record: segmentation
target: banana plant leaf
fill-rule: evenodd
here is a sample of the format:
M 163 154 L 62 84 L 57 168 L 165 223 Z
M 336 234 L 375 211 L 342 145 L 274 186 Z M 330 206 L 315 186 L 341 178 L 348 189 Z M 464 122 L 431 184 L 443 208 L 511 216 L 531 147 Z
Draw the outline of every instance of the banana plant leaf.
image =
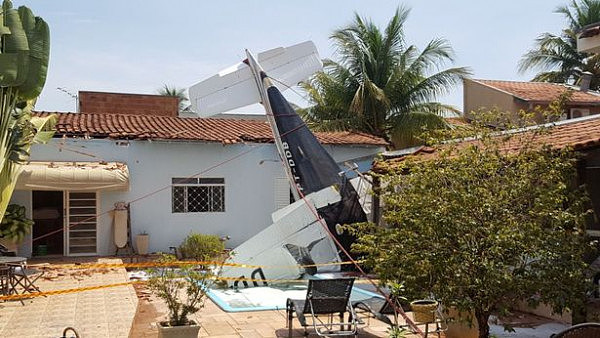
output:
M 33 144 L 43 144 L 48 142 L 53 136 L 55 132 L 55 127 L 57 120 L 57 115 L 51 115 L 46 117 L 32 117 L 30 121 L 33 125 L 37 132 L 35 134 L 33 138 Z
M 30 38 L 29 34 L 35 27 L 35 17 L 30 9 L 24 6 L 20 6 L 17 11 L 18 12 L 22 27 L 28 39 Z
M 4 87 L 9 86 L 15 83 L 18 73 L 19 69 L 18 64 L 18 57 L 17 53 L 0 53 L 0 86 Z
M 5 165 L 1 168 L 0 177 L 0 221 L 3 217 L 5 212 L 8 205 L 13 192 L 16 185 L 16 178 L 20 172 L 20 168 L 13 164 L 5 161 Z M 15 177 L 15 179 L 11 178 Z
M 4 25 L 4 15 L 0 15 L 0 35 L 10 34 L 10 29 Z
M 6 6 L 5 7 L 3 3 L 4 13 L 4 25 L 10 28 L 11 34 L 6 36 L 4 42 L 3 51 L 8 52 L 27 51 L 29 50 L 27 38 L 25 31 L 23 28 L 20 16 L 18 10 L 12 8 L 12 3 L 10 6 Z
M 10 29 L 11 34 L 4 36 L 4 44 L 2 47 L 2 53 L 15 53 L 17 56 L 17 62 L 18 70 L 14 79 L 8 78 L 2 79 L 5 81 L 11 81 L 13 82 L 5 85 L 17 86 L 23 83 L 27 77 L 29 58 L 29 45 L 26 32 L 23 26 L 20 15 L 18 10 L 12 8 L 12 4 L 8 5 L 3 4 L 4 12 L 4 24 Z M 25 10 L 24 12 L 25 16 L 27 14 Z
M 45 84 L 49 60 L 50 42 L 50 37 L 49 28 L 46 22 L 42 19 L 38 17 L 35 20 L 35 25 L 33 29 L 28 32 L 30 50 L 29 53 L 29 68 L 27 76 L 24 82 L 19 87 L 19 91 L 20 97 L 26 100 L 36 98 L 41 92 Z

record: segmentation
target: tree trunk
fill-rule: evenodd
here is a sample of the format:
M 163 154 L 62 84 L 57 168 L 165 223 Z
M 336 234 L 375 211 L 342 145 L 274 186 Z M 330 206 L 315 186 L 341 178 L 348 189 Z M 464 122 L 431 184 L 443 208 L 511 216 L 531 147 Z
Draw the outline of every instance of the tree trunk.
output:
M 573 325 L 582 323 L 587 322 L 587 311 L 586 302 L 585 300 L 583 301 L 579 301 L 572 305 L 572 323 Z M 582 299 L 585 299 L 586 295 L 582 295 Z
M 475 310 L 475 316 L 478 324 L 479 334 L 479 338 L 488 338 L 489 336 L 489 326 L 488 322 L 489 316 L 489 312 L 484 312 L 480 310 Z

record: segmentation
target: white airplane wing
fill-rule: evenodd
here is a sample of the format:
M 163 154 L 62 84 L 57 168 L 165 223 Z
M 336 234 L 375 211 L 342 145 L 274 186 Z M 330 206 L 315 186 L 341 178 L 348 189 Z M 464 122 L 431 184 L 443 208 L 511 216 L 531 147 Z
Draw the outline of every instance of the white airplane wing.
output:
M 223 277 L 238 278 L 268 279 L 270 284 L 275 279 L 297 279 L 306 271 L 298 265 L 341 262 L 335 244 L 321 223 L 315 216 L 309 204 L 316 208 L 339 202 L 341 196 L 335 189 L 329 187 L 305 196 L 306 201 L 300 200 L 278 210 L 272 214 L 273 224 L 235 248 L 231 262 L 246 265 L 255 265 L 262 266 L 262 268 L 250 267 L 225 267 L 222 272 Z M 339 265 L 334 265 L 321 268 L 314 267 L 311 272 L 334 271 L 339 270 Z M 253 285 L 253 281 L 247 284 Z M 262 285 L 258 281 L 256 285 Z
M 222 112 L 260 102 L 260 96 L 250 69 L 245 63 L 241 62 L 226 69 L 211 77 L 193 85 L 189 89 L 189 96 L 193 110 L 201 117 L 207 117 Z M 257 54 L 258 61 L 280 91 L 283 91 L 289 87 L 293 86 L 306 79 L 316 72 L 322 69 L 322 62 L 318 54 L 316 47 L 312 41 L 307 41 L 293 46 L 276 48 Z

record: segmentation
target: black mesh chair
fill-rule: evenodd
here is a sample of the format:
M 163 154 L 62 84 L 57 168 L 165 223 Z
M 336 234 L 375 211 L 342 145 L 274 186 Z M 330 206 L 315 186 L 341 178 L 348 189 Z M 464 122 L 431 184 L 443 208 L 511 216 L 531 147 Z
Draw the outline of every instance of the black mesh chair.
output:
M 360 301 L 352 302 L 352 307 L 360 312 L 366 313 L 376 319 L 381 321 L 389 326 L 393 326 L 397 325 L 389 317 L 389 315 L 395 315 L 395 309 L 386 299 L 378 297 L 372 297 Z
M 581 323 L 583 324 L 578 324 L 570 327 L 556 334 L 549 336 L 552 338 L 600 338 L 600 323 Z
M 353 309 L 350 305 L 349 301 L 354 281 L 352 278 L 341 278 L 337 279 L 311 279 L 309 281 L 306 299 L 302 300 L 287 299 L 286 309 L 288 321 L 289 337 L 292 337 L 292 326 L 294 315 L 295 314 L 304 329 L 304 334 L 308 336 L 307 327 L 312 325 L 316 333 L 320 336 L 325 336 L 358 335 L 357 319 Z M 350 313 L 348 321 L 344 321 L 344 315 L 346 311 Z M 308 323 L 306 319 L 306 314 L 311 317 L 313 323 Z M 334 315 L 339 314 L 339 322 L 334 322 Z M 323 315 L 327 315 L 327 321 L 322 321 Z
M 1 244 L 0 245 L 0 256 L 9 256 L 14 257 L 16 256 L 16 252 L 15 251 L 11 251 L 5 246 Z

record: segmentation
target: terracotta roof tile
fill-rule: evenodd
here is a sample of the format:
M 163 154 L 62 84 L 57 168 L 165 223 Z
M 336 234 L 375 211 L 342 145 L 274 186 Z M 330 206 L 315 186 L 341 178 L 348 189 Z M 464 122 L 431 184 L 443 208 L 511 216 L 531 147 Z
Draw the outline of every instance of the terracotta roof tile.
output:
M 508 93 L 529 102 L 550 102 L 556 99 L 563 93 L 572 88 L 573 93 L 570 99 L 570 103 L 577 103 L 600 104 L 600 94 L 592 91 L 583 92 L 578 90 L 577 88 L 571 87 L 561 84 L 541 82 L 524 82 L 508 81 L 486 80 L 471 80 Z
M 540 145 L 548 145 L 554 148 L 558 148 L 571 147 L 576 150 L 584 150 L 588 148 L 600 147 L 600 115 L 593 115 L 591 116 L 559 122 L 549 128 L 548 132 L 540 133 L 533 141 Z M 516 151 L 522 148 L 523 144 L 519 141 L 525 139 L 530 142 L 532 139 L 525 136 L 532 131 L 525 131 L 523 132 L 512 132 L 516 135 L 521 135 L 525 137 L 513 137 L 499 150 L 510 152 Z M 375 164 L 373 170 L 377 172 L 385 172 L 394 168 L 394 164 L 403 161 L 407 156 L 381 161 Z M 437 156 L 435 148 L 423 147 L 418 149 L 408 156 L 418 156 L 418 158 L 428 159 Z M 459 147 L 464 146 L 478 142 L 472 140 L 459 143 Z
M 444 118 L 447 123 L 454 127 L 470 127 L 471 125 L 468 120 L 461 116 L 462 117 L 448 117 Z
M 122 139 L 168 139 L 213 142 L 228 144 L 243 142 L 249 142 L 264 143 L 273 142 L 272 134 L 268 122 L 259 120 L 250 120 L 207 118 L 184 118 L 164 116 L 108 114 L 80 113 L 65 113 L 37 112 L 37 116 L 46 116 L 50 114 L 55 114 L 59 117 L 56 127 L 58 136 Z M 319 132 L 314 133 L 322 144 L 387 146 L 387 143 L 382 139 L 365 133 L 347 132 Z

